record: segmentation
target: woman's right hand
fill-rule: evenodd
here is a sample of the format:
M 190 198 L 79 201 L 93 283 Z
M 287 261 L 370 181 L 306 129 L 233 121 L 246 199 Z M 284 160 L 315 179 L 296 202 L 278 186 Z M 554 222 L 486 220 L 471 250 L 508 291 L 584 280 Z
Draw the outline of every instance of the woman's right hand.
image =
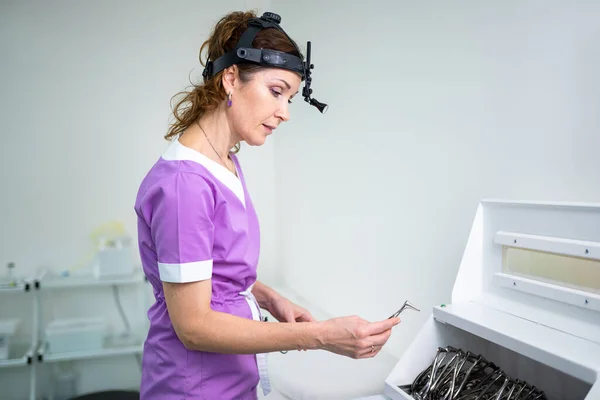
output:
M 322 348 L 331 352 L 356 359 L 369 358 L 373 357 L 378 353 L 389 338 L 391 334 L 391 329 L 401 321 L 398 317 L 376 322 L 369 322 L 357 316 L 344 317 L 334 318 L 323 322 L 323 331 Z

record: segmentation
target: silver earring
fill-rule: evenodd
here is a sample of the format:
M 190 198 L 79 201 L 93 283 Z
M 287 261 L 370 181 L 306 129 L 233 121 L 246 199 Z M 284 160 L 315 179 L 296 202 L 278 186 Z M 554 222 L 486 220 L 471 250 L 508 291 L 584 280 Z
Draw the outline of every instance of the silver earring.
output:
M 231 93 L 231 91 L 228 95 L 228 100 L 227 104 L 229 108 L 230 107 L 232 106 Z

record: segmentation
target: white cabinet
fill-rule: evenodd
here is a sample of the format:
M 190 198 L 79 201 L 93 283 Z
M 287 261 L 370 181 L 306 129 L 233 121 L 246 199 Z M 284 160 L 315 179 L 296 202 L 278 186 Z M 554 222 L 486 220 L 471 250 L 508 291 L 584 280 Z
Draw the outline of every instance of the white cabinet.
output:
M 434 307 L 428 320 L 385 381 L 385 395 L 394 400 L 419 398 L 424 399 L 437 398 L 434 392 L 455 399 L 481 397 L 521 399 L 532 393 L 528 398 L 556 400 L 600 399 L 600 204 L 582 204 L 493 201 L 482 201 L 475 217 L 452 294 L 452 304 Z M 457 356 L 457 349 L 463 350 L 463 355 Z

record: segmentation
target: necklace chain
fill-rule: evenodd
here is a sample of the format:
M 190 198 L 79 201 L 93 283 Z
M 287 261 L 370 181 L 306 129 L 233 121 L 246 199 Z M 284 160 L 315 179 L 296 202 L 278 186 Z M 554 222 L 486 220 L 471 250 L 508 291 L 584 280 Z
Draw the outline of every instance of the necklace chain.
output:
M 198 124 L 198 125 L 203 133 L 207 141 L 214 151 L 223 164 L 228 170 L 232 172 L 228 165 L 227 164 L 220 155 L 209 139 L 206 133 L 199 123 Z

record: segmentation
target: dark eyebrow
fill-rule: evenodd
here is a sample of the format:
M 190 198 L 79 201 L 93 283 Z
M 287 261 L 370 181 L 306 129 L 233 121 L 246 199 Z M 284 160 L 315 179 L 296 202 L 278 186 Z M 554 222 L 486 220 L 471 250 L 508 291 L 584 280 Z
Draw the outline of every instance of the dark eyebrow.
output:
M 288 90 L 292 88 L 291 87 L 290 84 L 286 81 L 282 79 L 277 78 L 279 79 L 276 80 L 282 81 L 286 86 Z
M 288 82 L 282 79 L 278 78 L 275 79 L 278 80 L 282 82 L 286 85 L 287 89 L 290 90 L 291 88 L 291 87 Z M 293 95 L 292 96 L 292 97 L 299 93 L 299 91 L 298 91 Z

